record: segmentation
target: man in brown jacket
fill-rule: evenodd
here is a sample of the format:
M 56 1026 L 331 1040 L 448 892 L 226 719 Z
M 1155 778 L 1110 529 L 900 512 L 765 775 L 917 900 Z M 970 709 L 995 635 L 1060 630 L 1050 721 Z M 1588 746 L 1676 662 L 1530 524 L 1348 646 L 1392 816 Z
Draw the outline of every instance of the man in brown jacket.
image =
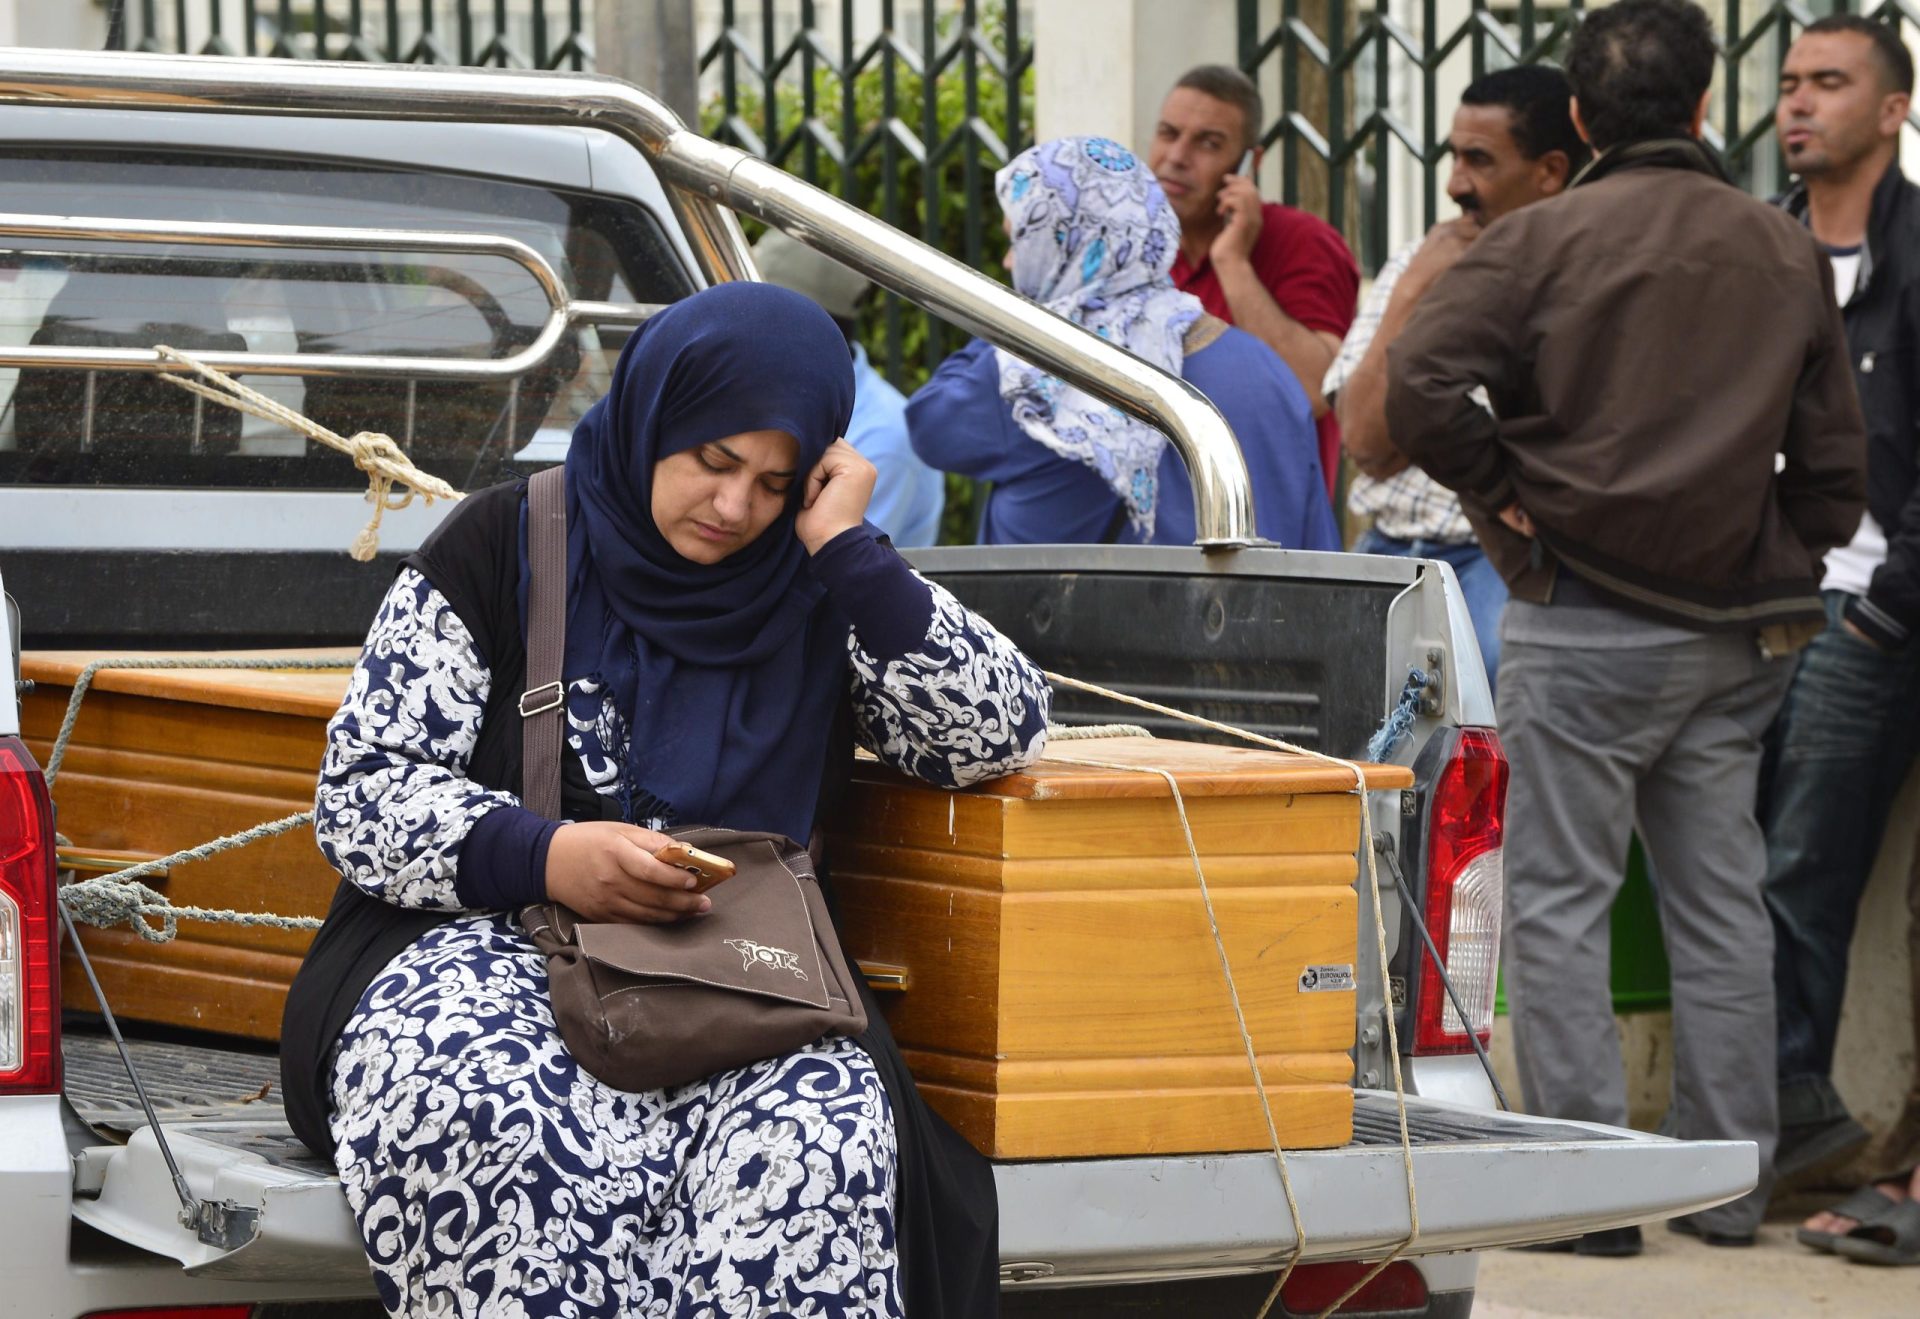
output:
M 1764 1209 L 1776 1123 L 1771 926 L 1760 894 L 1766 854 L 1753 809 L 1762 738 L 1791 676 L 1785 653 L 1824 618 L 1818 585 L 1822 555 L 1851 536 L 1864 506 L 1865 439 L 1828 263 L 1801 225 L 1735 189 L 1698 138 L 1716 55 L 1707 15 L 1684 0 L 1625 0 L 1591 12 L 1568 52 L 1576 125 L 1600 154 L 1566 194 L 1499 219 L 1433 289 L 1389 355 L 1388 431 L 1410 460 L 1457 492 L 1488 554 L 1510 584 L 1497 712 L 1512 771 L 1507 810 L 1507 981 L 1523 1084 L 1533 1112 L 1625 1125 L 1624 1074 L 1610 1005 L 1608 919 L 1636 819 L 1655 872 L 1673 985 L 1676 1078 L 1669 1127 L 1681 1137 L 1753 1140 L 1760 1148 L 1760 1184 L 1754 1194 L 1671 1224 L 1716 1244 L 1750 1244 Z M 1637 1254 L 1638 1228 L 1585 1236 L 1573 1247 L 1587 1254 Z M 1492 415 L 1470 398 L 1484 386 Z

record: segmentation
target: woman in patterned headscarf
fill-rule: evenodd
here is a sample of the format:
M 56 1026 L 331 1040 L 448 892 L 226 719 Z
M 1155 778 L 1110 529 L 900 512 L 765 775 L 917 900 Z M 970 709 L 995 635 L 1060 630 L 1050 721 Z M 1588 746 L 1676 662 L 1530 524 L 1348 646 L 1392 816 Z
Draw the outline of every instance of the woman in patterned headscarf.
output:
M 1250 472 L 1258 534 L 1288 548 L 1340 548 L 1319 465 L 1315 429 L 1306 395 L 1284 362 L 1257 340 L 1204 313 L 1197 299 L 1176 289 L 1168 275 L 1178 250 L 1179 221 L 1146 165 L 1121 145 L 1100 137 L 1065 137 L 1034 146 L 1000 171 L 995 182 L 1012 243 L 1008 261 L 1016 291 L 1132 353 L 1148 366 L 1184 377 L 1217 405 L 1235 431 Z M 979 539 L 990 544 L 1101 542 L 1187 544 L 1195 537 L 1191 484 L 1162 433 L 1004 351 L 977 340 L 947 359 L 908 405 L 911 442 L 925 462 L 993 483 L 982 514 Z

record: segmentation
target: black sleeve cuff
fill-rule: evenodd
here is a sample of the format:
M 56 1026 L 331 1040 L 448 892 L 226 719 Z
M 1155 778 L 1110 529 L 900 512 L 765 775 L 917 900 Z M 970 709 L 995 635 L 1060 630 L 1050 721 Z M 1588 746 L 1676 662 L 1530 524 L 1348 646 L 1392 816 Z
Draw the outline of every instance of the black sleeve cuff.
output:
M 883 663 L 922 649 L 926 641 L 934 613 L 932 591 L 869 523 L 840 533 L 811 557 L 812 570 L 836 605 L 852 623 L 861 650 Z
M 546 863 L 552 835 L 563 824 L 522 807 L 500 805 L 475 822 L 460 846 L 455 879 L 456 892 L 463 906 L 471 910 L 513 910 L 546 900 L 545 877 Z
M 1890 652 L 1904 651 L 1911 637 L 1910 628 L 1867 597 L 1857 596 L 1849 599 L 1844 612 L 1845 619 L 1876 644 Z

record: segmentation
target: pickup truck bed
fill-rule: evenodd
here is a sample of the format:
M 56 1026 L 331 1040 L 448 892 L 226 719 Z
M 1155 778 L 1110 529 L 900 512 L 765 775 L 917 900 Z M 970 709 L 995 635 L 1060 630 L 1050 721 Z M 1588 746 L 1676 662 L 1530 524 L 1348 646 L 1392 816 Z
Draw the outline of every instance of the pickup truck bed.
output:
M 14 340 L 0 348 L 19 374 L 57 372 L 25 434 L 85 438 L 105 424 L 100 397 L 146 396 L 127 423 L 151 440 L 155 462 L 124 470 L 113 446 L 20 447 L 19 406 L 0 416 L 0 561 L 26 603 L 33 645 L 179 651 L 357 641 L 398 554 L 417 545 L 444 508 L 397 511 L 383 523 L 385 562 L 356 564 L 338 553 L 366 515 L 357 472 L 256 425 L 213 447 L 181 395 L 110 378 L 115 362 L 56 341 L 81 320 L 142 352 L 156 322 L 193 321 L 203 342 L 302 359 L 268 384 L 309 416 L 386 428 L 470 490 L 506 466 L 555 462 L 635 312 L 720 280 L 753 277 L 734 211 L 787 230 L 917 304 L 1162 427 L 1192 472 L 1201 546 L 928 550 L 916 560 L 1050 668 L 1338 755 L 1356 754 L 1391 710 L 1418 715 L 1393 760 L 1413 771 L 1416 786 L 1369 800 L 1375 836 L 1393 843 L 1412 909 L 1458 881 L 1428 873 L 1438 785 L 1471 731 L 1482 758 L 1496 757 L 1494 712 L 1457 584 L 1444 565 L 1258 546 L 1244 467 L 1222 418 L 1195 392 L 773 166 L 687 132 L 647 94 L 608 80 L 513 72 L 10 50 L 0 94 L 8 129 L 0 193 L 19 233 L 78 214 L 115 233 L 128 221 L 250 223 L 279 253 L 272 306 L 230 297 L 232 271 L 159 253 L 187 287 L 144 297 L 153 243 L 134 243 L 114 261 L 26 272 L 9 287 Z M 0 1311 L 54 1319 L 160 1305 L 252 1304 L 254 1319 L 361 1319 L 372 1281 L 337 1179 L 288 1133 L 270 1050 L 206 1036 L 145 1037 L 132 1047 L 191 1195 L 221 1208 L 199 1232 L 182 1226 L 174 1180 L 118 1057 L 94 1020 L 65 1019 L 66 1086 L 0 1094 Z M 1388 965 L 1380 966 L 1372 903 L 1362 900 L 1356 967 L 1355 1140 L 1287 1158 L 1311 1262 L 1380 1259 L 1410 1232 L 1406 1166 L 1390 1077 L 1405 1079 L 1420 1210 L 1413 1285 L 1429 1303 L 1373 1307 L 1457 1319 L 1471 1307 L 1475 1250 L 1686 1213 L 1747 1191 L 1756 1176 L 1751 1144 L 1694 1143 L 1488 1112 L 1490 1089 L 1427 990 L 1410 911 L 1390 885 L 1380 894 Z M 1272 1157 L 1256 1153 L 1000 1163 L 1005 1312 L 1059 1319 L 1253 1314 L 1297 1241 Z M 314 281 L 283 224 L 313 218 L 317 199 L 336 223 L 462 234 L 521 234 L 549 259 L 580 332 L 513 387 L 440 378 L 483 373 L 529 337 L 559 305 L 490 276 L 477 298 L 368 274 Z M 1064 692 L 1055 712 L 1070 723 L 1154 717 Z M 0 733 L 15 761 L 26 754 L 11 693 L 0 691 Z M 382 357 L 339 376 L 300 346 Z M 417 311 L 437 308 L 468 329 L 422 337 Z M 1482 939 L 1477 963 L 1490 1013 L 1492 948 Z M 514 306 L 506 334 L 484 312 L 487 299 Z M 1389 1013 L 1404 1052 L 1388 1055 Z
M 363 1251 L 332 1170 L 293 1139 L 279 1106 L 277 1061 L 273 1054 L 176 1041 L 130 1040 L 128 1048 L 194 1194 L 258 1212 L 257 1222 L 237 1214 L 226 1241 L 204 1242 L 180 1225 L 165 1165 L 115 1047 L 102 1031 L 70 1025 L 65 1033 L 66 1097 L 82 1120 L 108 1142 L 83 1149 L 76 1160 L 75 1217 L 109 1235 L 181 1262 L 190 1274 L 234 1280 L 342 1282 L 368 1278 Z M 1284 1262 L 1295 1241 L 1272 1156 L 1244 1154 L 999 1164 L 1003 1274 L 1013 1289 L 1263 1270 Z M 1408 1114 L 1421 1223 L 1417 1254 L 1550 1239 L 1718 1202 L 1752 1184 L 1755 1155 L 1751 1144 L 1688 1142 L 1692 1204 L 1676 1206 L 1672 1185 L 1675 1142 L 1659 1137 L 1506 1114 L 1497 1115 L 1410 1096 Z M 1407 1227 L 1406 1189 L 1394 1097 L 1387 1091 L 1356 1094 L 1355 1140 L 1340 1149 L 1292 1153 L 1286 1161 L 1305 1214 L 1308 1262 L 1376 1256 L 1392 1248 Z M 1551 1189 L 1582 1181 L 1583 1195 L 1570 1198 Z M 1153 1188 L 1153 1204 L 1138 1200 L 1144 1186 Z

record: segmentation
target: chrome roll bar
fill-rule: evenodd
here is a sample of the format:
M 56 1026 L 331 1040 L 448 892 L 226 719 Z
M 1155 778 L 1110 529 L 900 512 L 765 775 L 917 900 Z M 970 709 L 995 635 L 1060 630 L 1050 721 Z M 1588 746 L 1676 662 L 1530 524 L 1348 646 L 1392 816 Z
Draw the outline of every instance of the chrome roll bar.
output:
M 708 280 L 757 278 L 733 208 L 767 222 L 887 288 L 1165 431 L 1188 468 L 1195 497 L 1197 543 L 1215 548 L 1247 544 L 1255 535 L 1249 478 L 1231 430 L 1211 403 L 1195 389 L 1014 294 L 993 280 L 741 150 L 700 138 L 653 96 L 620 80 L 581 74 L 238 58 L 0 49 L 0 103 L 172 111 L 581 126 L 601 129 L 631 143 L 653 163 Z
M 509 260 L 528 271 L 548 301 L 550 315 L 531 344 L 507 357 L 478 359 L 412 355 L 280 354 L 208 351 L 195 353 L 199 360 L 223 369 L 282 375 L 496 380 L 515 377 L 543 363 L 572 323 L 638 323 L 658 309 L 656 305 L 573 300 L 552 265 L 530 245 L 506 236 L 431 231 L 90 217 L 55 217 L 0 213 L 0 238 L 30 238 L 121 243 L 169 243 L 232 248 L 391 251 L 491 256 Z M 185 365 L 162 360 L 152 349 L 0 345 L 0 367 L 51 367 L 114 370 L 186 371 Z

